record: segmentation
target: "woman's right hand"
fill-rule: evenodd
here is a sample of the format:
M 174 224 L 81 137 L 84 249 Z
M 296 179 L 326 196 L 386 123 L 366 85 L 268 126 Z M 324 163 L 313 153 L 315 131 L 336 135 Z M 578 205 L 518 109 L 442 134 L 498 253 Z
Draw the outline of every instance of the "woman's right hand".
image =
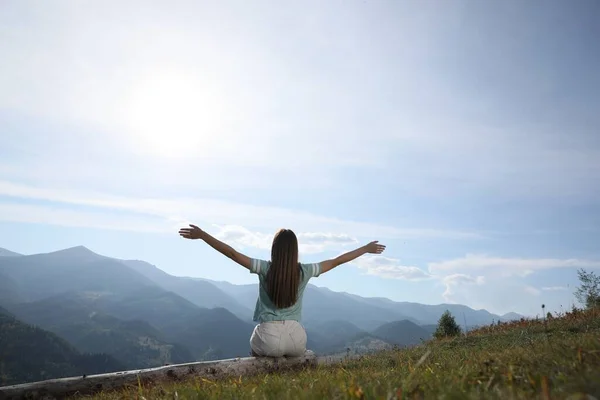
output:
M 366 248 L 367 253 L 376 254 L 380 254 L 385 250 L 386 246 L 378 243 L 378 241 L 373 241 L 371 242 L 365 246 Z
M 204 233 L 200 228 L 194 225 L 190 224 L 190 228 L 181 228 L 179 231 L 179 235 L 187 239 L 201 239 Z

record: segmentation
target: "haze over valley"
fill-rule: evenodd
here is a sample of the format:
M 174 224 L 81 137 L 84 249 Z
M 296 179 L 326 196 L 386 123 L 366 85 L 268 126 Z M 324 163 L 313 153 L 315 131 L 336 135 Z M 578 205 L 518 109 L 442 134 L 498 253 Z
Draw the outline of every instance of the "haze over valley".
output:
M 157 267 L 141 260 L 121 260 L 97 254 L 82 245 L 45 254 L 23 255 L 3 249 L 0 253 L 1 308 L 3 337 L 0 354 L 5 354 L 3 384 L 60 376 L 71 373 L 94 373 L 120 369 L 146 368 L 173 363 L 249 356 L 249 338 L 253 330 L 252 313 L 258 290 L 257 285 L 237 285 L 197 278 L 179 277 L 167 274 Z M 414 346 L 430 338 L 442 313 L 447 309 L 472 326 L 483 325 L 519 316 L 501 316 L 455 304 L 426 305 L 406 302 L 394 302 L 384 298 L 368 298 L 310 285 L 304 295 L 303 321 L 308 333 L 308 347 L 318 354 L 363 353 L 399 346 Z M 18 351 L 31 355 L 40 366 L 20 365 Z M 25 345 L 21 331 L 30 332 L 36 343 L 30 350 Z M 43 367 L 44 361 L 52 365 L 57 354 L 62 361 L 59 367 Z M 49 347 L 53 350 L 35 357 L 31 352 Z

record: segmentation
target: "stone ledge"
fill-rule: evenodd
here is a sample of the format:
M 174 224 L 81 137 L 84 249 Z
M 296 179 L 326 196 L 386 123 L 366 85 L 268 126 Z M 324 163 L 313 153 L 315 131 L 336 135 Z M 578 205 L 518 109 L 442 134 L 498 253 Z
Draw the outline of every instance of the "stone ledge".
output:
M 144 384 L 153 382 L 170 381 L 180 381 L 195 377 L 203 377 L 216 379 L 231 376 L 248 376 L 254 374 L 288 370 L 305 366 L 315 366 L 319 364 L 328 364 L 338 362 L 342 359 L 335 357 L 317 357 L 311 353 L 302 357 L 284 358 L 249 357 L 171 365 L 147 369 L 134 370 L 93 375 L 55 379 L 29 383 L 0 387 L 0 400 L 19 399 L 57 399 L 73 395 L 85 395 L 103 391 L 121 389 L 127 386 L 138 386 L 138 381 Z

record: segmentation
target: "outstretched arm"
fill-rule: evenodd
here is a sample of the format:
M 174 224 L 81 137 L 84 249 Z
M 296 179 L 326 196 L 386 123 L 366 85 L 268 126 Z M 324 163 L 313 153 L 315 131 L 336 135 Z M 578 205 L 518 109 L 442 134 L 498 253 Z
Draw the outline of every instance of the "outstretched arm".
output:
M 195 225 L 190 224 L 190 228 L 181 228 L 179 231 L 179 235 L 187 239 L 200 239 L 204 241 L 213 248 L 222 254 L 248 269 L 251 267 L 251 259 L 245 255 L 237 251 L 228 245 L 215 238 Z
M 385 245 L 378 244 L 378 241 L 373 241 L 366 245 L 354 250 L 341 255 L 333 259 L 327 260 L 320 263 L 321 267 L 321 273 L 324 273 L 340 265 L 351 261 L 363 255 L 368 253 L 377 254 L 381 254 L 385 249 Z

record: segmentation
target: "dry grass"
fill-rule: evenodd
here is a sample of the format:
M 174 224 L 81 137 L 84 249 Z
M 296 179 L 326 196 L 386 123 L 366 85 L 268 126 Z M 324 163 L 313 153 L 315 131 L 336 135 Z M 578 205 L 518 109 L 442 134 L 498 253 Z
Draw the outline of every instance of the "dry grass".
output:
M 199 379 L 183 383 L 166 382 L 147 387 L 134 387 L 111 393 L 100 393 L 92 398 L 101 400 L 118 399 L 317 399 L 476 399 L 484 398 L 499 399 L 564 399 L 579 393 L 591 394 L 600 397 L 600 313 L 576 311 L 548 320 L 527 320 L 481 328 L 465 337 L 429 342 L 416 348 L 388 351 L 332 366 L 326 366 L 294 372 L 261 375 L 216 381 Z

